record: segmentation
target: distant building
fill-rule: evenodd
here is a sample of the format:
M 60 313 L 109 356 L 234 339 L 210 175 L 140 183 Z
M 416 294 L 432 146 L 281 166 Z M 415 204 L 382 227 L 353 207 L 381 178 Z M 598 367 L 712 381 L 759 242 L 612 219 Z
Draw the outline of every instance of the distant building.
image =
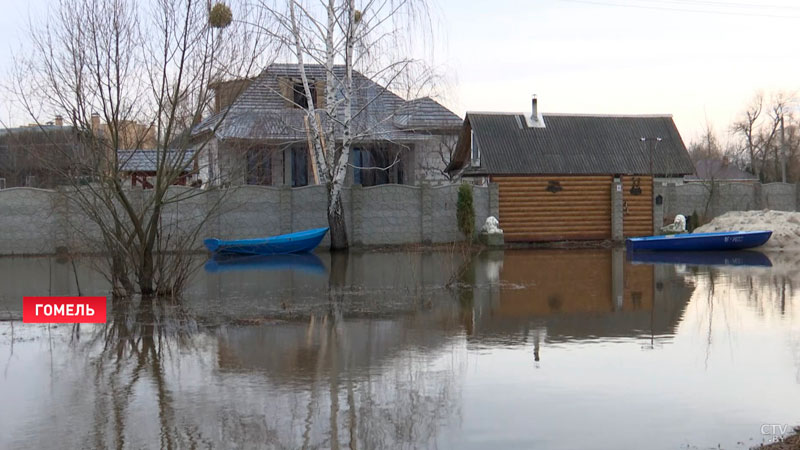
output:
M 706 159 L 695 162 L 695 172 L 684 177 L 685 183 L 698 183 L 715 181 L 733 183 L 754 183 L 758 182 L 758 178 L 754 175 L 743 170 L 730 162 L 726 157 L 722 159 Z
M 73 126 L 65 125 L 61 116 L 57 116 L 54 121 L 43 124 L 36 124 L 20 127 L 0 129 L 0 188 L 22 187 L 51 188 L 66 184 L 73 184 L 78 177 L 84 177 L 87 182 L 100 170 L 104 161 L 113 161 L 113 155 L 108 124 L 101 123 L 99 114 L 95 113 L 91 117 L 90 126 L 95 138 L 105 140 L 106 144 L 100 146 L 107 155 L 90 154 L 80 131 Z M 150 151 L 157 147 L 158 143 L 154 127 L 132 121 L 123 121 L 119 127 L 118 147 L 121 152 L 134 149 Z
M 651 235 L 653 230 L 653 178 L 665 180 L 678 179 L 694 172 L 694 166 L 671 116 L 633 116 L 540 114 L 534 97 L 531 113 L 487 113 L 467 112 L 449 171 L 499 185 L 499 220 L 507 241 L 603 240 L 611 238 L 611 187 L 616 178 L 622 183 L 624 236 Z
M 145 124 L 130 120 L 121 120 L 118 126 L 119 140 L 117 148 L 126 150 L 141 149 L 155 149 L 158 145 L 155 126 L 151 124 Z M 91 128 L 93 133 L 98 137 L 102 139 L 110 139 L 110 130 L 108 124 L 102 122 L 99 113 L 93 113 L 91 116 Z
M 34 125 L 4 129 L 0 129 L 0 188 L 23 187 L 52 188 L 66 182 L 65 177 L 72 172 L 72 165 L 80 148 L 78 135 L 71 127 L 63 126 L 63 122 L 58 117 L 55 122 L 44 125 Z

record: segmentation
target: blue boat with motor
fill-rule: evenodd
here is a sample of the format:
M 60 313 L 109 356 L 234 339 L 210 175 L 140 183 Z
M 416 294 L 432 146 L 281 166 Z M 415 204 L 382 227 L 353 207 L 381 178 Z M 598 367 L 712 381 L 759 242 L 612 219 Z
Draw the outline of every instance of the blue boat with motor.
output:
M 767 242 L 772 235 L 772 231 L 732 231 L 730 232 L 696 233 L 691 233 L 631 238 L 627 239 L 626 243 L 628 250 L 641 251 L 700 251 L 723 250 L 739 250 L 757 247 Z
M 264 238 L 233 240 L 222 240 L 211 238 L 204 240 L 204 244 L 210 252 L 218 254 L 263 255 L 270 255 L 312 252 L 320 243 L 329 229 L 328 227 L 324 227 Z

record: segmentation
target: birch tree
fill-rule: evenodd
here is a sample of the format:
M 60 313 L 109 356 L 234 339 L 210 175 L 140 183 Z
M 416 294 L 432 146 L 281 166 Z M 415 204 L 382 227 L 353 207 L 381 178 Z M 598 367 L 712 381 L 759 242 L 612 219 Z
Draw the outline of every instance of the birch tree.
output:
M 328 0 L 317 2 L 300 0 L 262 1 L 260 6 L 273 17 L 274 28 L 264 31 L 277 38 L 284 44 L 288 58 L 296 62 L 307 102 L 304 106 L 306 126 L 315 168 L 320 183 L 326 185 L 328 194 L 327 214 L 331 238 L 331 250 L 343 249 L 349 246 L 342 203 L 342 190 L 350 163 L 349 156 L 354 143 L 366 138 L 385 139 L 378 130 L 380 124 L 363 124 L 370 105 L 404 79 L 403 74 L 425 65 L 421 59 L 410 56 L 425 45 L 417 40 L 431 37 L 430 14 L 425 0 Z M 322 65 L 325 72 L 325 105 L 322 109 L 315 105 L 311 81 L 307 73 L 308 64 Z M 355 75 L 355 70 L 385 88 L 376 92 L 367 92 Z
M 193 218 L 191 225 L 170 220 L 167 213 L 183 201 L 207 193 L 198 189 L 172 189 L 179 179 L 194 168 L 206 142 L 189 142 L 189 131 L 210 107 L 211 97 L 210 84 L 223 78 L 247 76 L 257 63 L 266 45 L 260 34 L 249 33 L 250 27 L 233 20 L 233 12 L 250 15 L 249 21 L 258 21 L 255 12 L 247 12 L 245 3 L 214 4 L 203 0 L 62 0 L 40 23 L 30 28 L 32 47 L 15 62 L 18 70 L 12 90 L 31 120 L 41 123 L 44 117 L 62 116 L 77 135 L 77 148 L 53 148 L 69 163 L 63 173 L 67 183 L 65 201 L 90 219 L 94 227 L 77 227 L 74 232 L 94 234 L 101 247 L 96 248 L 109 256 L 111 281 L 117 294 L 176 293 L 187 278 L 187 259 L 180 253 L 193 247 L 207 217 Z M 128 189 L 122 176 L 121 150 L 143 148 L 143 139 L 155 140 L 155 173 L 152 188 L 144 192 Z

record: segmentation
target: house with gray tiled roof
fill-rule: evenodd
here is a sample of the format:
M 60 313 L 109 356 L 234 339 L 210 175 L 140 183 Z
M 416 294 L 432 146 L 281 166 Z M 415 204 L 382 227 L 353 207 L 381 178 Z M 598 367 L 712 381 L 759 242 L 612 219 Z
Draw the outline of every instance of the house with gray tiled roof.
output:
M 246 184 L 302 186 L 313 183 L 304 107 L 307 103 L 297 64 L 272 64 L 255 78 L 212 85 L 216 93 L 214 114 L 202 121 L 192 132 L 193 138 L 208 142 L 199 157 L 202 181 L 219 179 L 230 184 Z M 353 133 L 355 137 L 348 172 L 348 184 L 360 184 L 367 186 L 390 183 L 412 185 L 424 183 L 438 184 L 448 180 L 445 169 L 463 120 L 454 113 L 429 97 L 406 100 L 358 72 L 354 72 Z M 315 107 L 324 110 L 326 73 L 322 65 L 305 65 L 306 74 L 310 78 Z M 344 74 L 344 66 L 335 66 L 334 73 L 340 79 Z M 325 114 L 320 114 L 321 126 L 326 127 Z M 343 117 L 342 105 L 338 116 Z

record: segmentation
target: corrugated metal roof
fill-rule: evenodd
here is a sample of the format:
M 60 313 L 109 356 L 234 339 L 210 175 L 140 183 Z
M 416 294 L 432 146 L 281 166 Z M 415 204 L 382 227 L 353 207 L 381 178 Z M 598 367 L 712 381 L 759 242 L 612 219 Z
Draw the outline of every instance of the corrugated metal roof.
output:
M 117 154 L 118 158 L 119 170 L 126 172 L 155 172 L 157 169 L 157 160 L 158 150 L 147 149 L 149 150 L 138 149 L 136 150 L 118 150 Z M 183 170 L 189 170 L 192 166 L 192 160 L 195 151 L 191 150 L 180 151 L 176 150 L 169 150 L 167 154 L 168 165 L 172 167 L 178 165 L 178 159 L 183 153 Z
M 295 140 L 303 141 L 307 138 L 304 123 L 305 110 L 289 107 L 280 93 L 279 79 L 286 77 L 298 80 L 300 73 L 296 64 L 273 64 L 260 74 L 229 108 L 204 120 L 194 129 L 193 134 L 214 130 L 219 139 Z M 354 71 L 354 87 L 355 95 L 353 109 L 356 115 L 353 120 L 353 130 L 356 137 L 366 139 L 408 140 L 427 139 L 427 131 L 444 129 L 457 130 L 463 121 L 455 114 L 430 98 L 416 99 L 408 102 L 359 73 Z M 305 65 L 306 75 L 313 81 L 326 79 L 325 68 L 320 65 Z M 335 66 L 334 75 L 341 80 L 344 75 L 344 66 Z M 340 119 L 345 115 L 341 105 L 337 114 Z
M 500 113 L 468 113 L 463 127 L 470 127 L 481 154 L 481 167 L 472 170 L 477 173 L 502 174 L 650 174 L 650 149 L 652 148 L 653 173 L 661 175 L 683 175 L 693 173 L 694 167 L 671 116 L 616 116 L 543 114 L 545 127 L 528 127 L 524 114 Z M 462 132 L 454 161 L 448 169 L 457 170 L 469 163 L 469 133 Z M 661 142 L 642 142 L 641 137 L 650 138 L 661 137 Z

